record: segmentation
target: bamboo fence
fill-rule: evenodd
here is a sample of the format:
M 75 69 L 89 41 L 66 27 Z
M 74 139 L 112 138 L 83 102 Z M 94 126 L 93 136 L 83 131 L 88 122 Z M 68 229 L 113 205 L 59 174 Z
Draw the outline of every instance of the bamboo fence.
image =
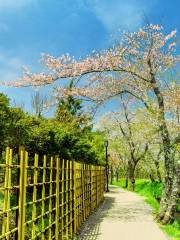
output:
M 12 239 L 23 240 L 27 239 L 56 240 L 74 239 L 78 232 L 82 224 L 103 199 L 104 187 L 104 167 L 100 166 L 87 165 L 73 161 L 68 161 L 62 160 L 57 156 L 49 157 L 45 155 L 40 157 L 37 153 L 33 158 L 28 156 L 28 152 L 21 148 L 18 156 L 13 154 L 13 150 L 7 147 L 5 156 L 0 163 L 0 176 L 1 180 L 0 187 L 0 239 Z

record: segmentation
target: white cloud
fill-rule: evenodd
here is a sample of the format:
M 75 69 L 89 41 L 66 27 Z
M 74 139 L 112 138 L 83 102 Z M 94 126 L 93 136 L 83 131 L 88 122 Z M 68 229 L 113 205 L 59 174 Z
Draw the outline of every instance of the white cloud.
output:
M 8 9 L 11 8 L 15 8 L 15 9 L 23 7 L 29 5 L 29 4 L 37 2 L 37 0 L 0 0 L 0 10 Z
M 139 26 L 143 23 L 144 13 L 144 12 L 148 15 L 149 12 L 152 8 L 156 2 L 156 0 L 152 0 L 147 3 L 147 1 L 143 1 L 127 0 L 126 1 L 122 0 L 84 0 L 92 10 L 97 17 L 104 25 L 106 29 L 110 32 L 114 32 L 114 30 L 121 29 L 132 30 Z
M 18 57 L 11 57 L 0 53 L 0 81 L 8 81 L 15 80 L 19 75 L 21 71 L 22 73 L 22 66 L 24 66 L 24 60 L 22 58 Z

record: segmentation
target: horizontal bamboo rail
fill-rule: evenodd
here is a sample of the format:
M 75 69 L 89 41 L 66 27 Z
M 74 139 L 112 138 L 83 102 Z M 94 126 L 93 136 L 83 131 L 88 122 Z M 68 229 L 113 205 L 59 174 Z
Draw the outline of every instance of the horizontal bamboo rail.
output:
M 34 239 L 49 240 L 53 239 L 58 240 L 73 239 L 84 221 L 99 204 L 103 200 L 105 172 L 104 167 L 100 166 L 87 165 L 73 161 L 62 160 L 57 156 L 49 157 L 45 155 L 40 157 L 37 153 L 33 158 L 28 156 L 28 152 L 22 147 L 18 156 L 13 155 L 13 150 L 7 147 L 5 157 L 1 158 L 0 167 L 0 174 L 1 178 L 0 191 L 0 239 L 13 239 L 17 240 Z

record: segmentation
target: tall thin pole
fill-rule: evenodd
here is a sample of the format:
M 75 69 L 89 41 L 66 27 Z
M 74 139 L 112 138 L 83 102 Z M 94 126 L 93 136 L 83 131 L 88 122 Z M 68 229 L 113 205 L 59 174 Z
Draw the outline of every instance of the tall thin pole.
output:
M 109 181 L 109 175 L 108 162 L 108 142 L 107 140 L 105 144 L 106 150 L 106 192 L 109 192 L 109 185 L 108 187 Z

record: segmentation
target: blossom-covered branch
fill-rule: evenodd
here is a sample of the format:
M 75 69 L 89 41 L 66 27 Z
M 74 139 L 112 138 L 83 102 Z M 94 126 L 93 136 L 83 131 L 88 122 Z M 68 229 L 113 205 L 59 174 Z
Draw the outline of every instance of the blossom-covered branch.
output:
M 150 60 L 153 74 L 160 74 L 178 61 L 178 57 L 173 56 L 173 52 L 175 47 L 175 38 L 176 31 L 172 31 L 169 35 L 164 35 L 160 26 L 156 25 L 150 25 L 140 29 L 139 31 L 132 33 L 125 33 L 120 43 L 112 48 L 99 53 L 93 53 L 92 55 L 76 60 L 68 54 L 66 54 L 56 58 L 50 55 L 42 54 L 41 62 L 46 68 L 46 72 L 32 74 L 29 70 L 25 69 L 23 76 L 15 81 L 7 83 L 8 85 L 15 86 L 40 86 L 52 83 L 59 79 L 70 78 L 86 75 L 97 75 L 97 73 L 109 74 L 114 73 L 114 79 L 119 74 L 121 75 L 121 79 L 125 78 L 132 82 L 132 77 L 136 79 L 141 80 L 146 83 L 150 82 L 151 77 L 148 65 Z M 90 77 L 89 82 L 93 84 L 92 77 Z M 102 75 L 101 74 L 98 80 L 102 83 L 101 79 Z

